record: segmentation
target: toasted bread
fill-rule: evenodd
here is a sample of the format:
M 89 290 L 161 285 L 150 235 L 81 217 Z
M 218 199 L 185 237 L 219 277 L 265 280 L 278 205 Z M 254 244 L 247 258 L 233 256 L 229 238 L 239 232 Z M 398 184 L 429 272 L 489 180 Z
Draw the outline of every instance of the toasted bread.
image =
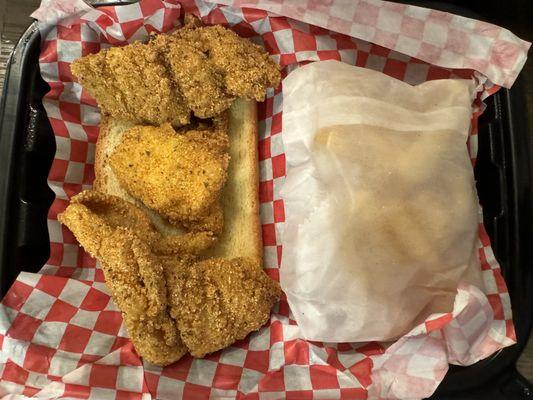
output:
M 258 185 L 257 122 L 256 101 L 237 99 L 230 108 L 229 115 L 230 164 L 228 170 L 228 179 L 222 192 L 221 198 L 224 214 L 224 229 L 216 244 L 201 255 L 207 257 L 221 257 L 225 258 L 246 257 L 262 260 L 262 244 L 259 211 Z M 118 196 L 138 206 L 145 211 L 158 231 L 164 235 L 173 235 L 185 233 L 182 229 L 170 223 L 161 216 L 134 198 L 122 187 L 107 160 L 121 140 L 123 134 L 134 125 L 130 122 L 103 116 L 100 128 L 100 134 L 96 146 L 94 189 L 112 195 Z

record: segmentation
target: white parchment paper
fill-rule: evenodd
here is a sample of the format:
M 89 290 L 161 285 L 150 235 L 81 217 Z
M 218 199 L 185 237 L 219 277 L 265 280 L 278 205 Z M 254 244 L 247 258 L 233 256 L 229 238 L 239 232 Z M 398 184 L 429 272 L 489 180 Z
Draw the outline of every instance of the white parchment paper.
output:
M 336 61 L 312 63 L 293 72 L 283 82 L 284 108 L 283 113 L 284 141 L 287 163 L 287 178 L 282 191 L 287 216 L 283 233 L 284 254 L 280 274 L 282 287 L 304 336 L 311 340 L 350 342 L 397 339 L 432 314 L 452 311 L 458 284 L 462 281 L 479 285 L 479 262 L 477 254 L 477 199 L 472 168 L 466 145 L 472 110 L 474 83 L 468 80 L 438 80 L 412 86 L 378 72 L 352 66 Z

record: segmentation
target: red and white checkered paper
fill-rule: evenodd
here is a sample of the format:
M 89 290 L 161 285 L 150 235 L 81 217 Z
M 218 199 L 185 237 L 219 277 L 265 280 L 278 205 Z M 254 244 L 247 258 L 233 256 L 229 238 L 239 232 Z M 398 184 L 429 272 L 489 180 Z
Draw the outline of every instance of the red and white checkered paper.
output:
M 71 196 L 92 186 L 94 153 L 100 115 L 95 103 L 72 77 L 69 66 L 74 59 L 106 47 L 145 38 L 150 31 L 167 32 L 177 25 L 182 12 L 193 12 L 209 24 L 221 23 L 264 46 L 283 67 L 283 75 L 309 61 L 335 59 L 380 71 L 413 84 L 433 79 L 476 76 L 483 85 L 476 104 L 469 144 L 473 162 L 477 151 L 476 121 L 483 109 L 480 99 L 496 91 L 499 85 L 509 86 L 523 65 L 529 45 L 499 27 L 443 13 L 378 1 L 301 0 L 290 2 L 259 0 L 223 5 L 194 0 L 147 0 L 131 5 L 91 9 L 80 1 L 48 0 L 34 15 L 49 24 L 41 24 L 42 42 L 40 60 L 41 74 L 52 88 L 43 101 L 58 144 L 48 182 L 56 195 L 48 220 L 52 255 L 39 274 L 21 273 L 0 305 L 0 395 L 51 398 L 138 399 L 160 398 L 213 399 L 341 399 L 420 398 L 429 396 L 445 376 L 449 364 L 469 365 L 515 342 L 508 292 L 481 222 L 479 226 L 479 249 L 484 287 L 459 286 L 453 313 L 435 315 L 389 347 L 378 343 L 321 343 L 304 341 L 284 299 L 274 308 L 269 324 L 246 339 L 200 360 L 187 356 L 165 369 L 142 361 L 133 350 L 119 312 L 108 293 L 100 267 L 80 247 L 70 231 L 58 223 L 56 215 L 65 209 Z M 267 100 L 259 106 L 260 199 L 266 273 L 277 280 L 282 251 L 276 230 L 284 220 L 284 208 L 278 192 L 285 177 L 285 158 L 282 141 L 282 93 L 280 87 L 268 92 Z

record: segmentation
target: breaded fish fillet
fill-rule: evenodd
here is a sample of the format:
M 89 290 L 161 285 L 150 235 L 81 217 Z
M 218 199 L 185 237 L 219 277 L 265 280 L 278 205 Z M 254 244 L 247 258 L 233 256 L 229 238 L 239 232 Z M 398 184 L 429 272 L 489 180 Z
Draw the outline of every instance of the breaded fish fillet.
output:
M 138 43 L 102 50 L 98 53 L 80 58 L 72 63 L 71 69 L 82 85 L 96 100 L 104 114 L 138 123 L 158 125 L 167 122 L 175 126 L 187 124 L 191 111 L 199 118 L 211 118 L 228 109 L 236 97 L 263 101 L 267 88 L 277 86 L 281 78 L 279 67 L 260 46 L 256 45 L 221 26 L 199 27 L 197 23 L 190 23 L 172 34 L 155 35 L 147 44 Z
M 189 260 L 165 257 L 162 261 L 164 267 L 169 293 L 170 314 L 176 321 L 183 341 L 193 356 L 202 357 L 209 353 L 222 349 L 245 337 L 251 332 L 259 329 L 268 320 L 272 306 L 279 299 L 280 293 L 279 284 L 267 276 L 257 261 L 244 258 L 238 258 L 230 260 L 215 258 L 194 263 Z
M 213 258 L 197 262 L 195 255 L 164 250 L 172 247 L 171 241 L 162 242 L 142 210 L 122 199 L 92 191 L 85 191 L 74 197 L 65 211 L 58 216 L 59 221 L 67 226 L 86 250 L 101 262 L 106 281 L 114 300 L 122 312 L 129 335 L 139 355 L 151 362 L 160 365 L 167 365 L 181 358 L 188 350 L 197 357 L 222 349 L 261 327 L 268 319 L 272 305 L 278 300 L 280 293 L 279 284 L 268 277 L 261 268 L 259 261 L 246 258 L 225 259 Z
M 199 221 L 214 232 L 222 230 L 222 212 L 220 206 L 215 206 L 227 177 L 227 169 L 229 161 L 229 155 L 220 149 L 218 142 L 202 141 L 190 137 L 191 131 L 186 135 L 176 133 L 169 123 L 159 127 L 137 126 L 125 133 L 121 142 L 110 157 L 109 162 L 113 171 L 122 185 L 130 195 L 142 201 L 145 205 L 171 220 L 186 224 Z M 210 217 L 211 211 L 218 214 Z
M 189 122 L 190 110 L 178 90 L 176 90 L 160 53 L 152 46 L 148 46 L 137 42 L 123 47 L 114 47 L 102 50 L 98 53 L 85 56 L 74 61 L 71 66 L 71 71 L 78 79 L 82 85 L 96 100 L 104 114 L 122 118 L 137 123 L 159 124 L 168 122 L 174 125 L 183 125 Z
M 206 78 L 202 76 L 205 70 L 213 71 L 210 75 L 213 86 L 215 79 L 219 81 L 218 85 L 221 93 L 227 98 L 241 97 L 258 101 L 264 101 L 267 88 L 277 86 L 281 77 L 279 68 L 261 46 L 239 36 L 234 32 L 219 25 L 200 27 L 185 27 L 170 35 L 159 35 L 153 42 L 168 40 L 170 46 L 166 58 L 170 63 L 174 81 L 179 85 L 185 98 L 188 102 L 195 114 L 200 117 L 216 115 L 219 107 L 211 106 L 207 97 L 210 93 L 201 93 L 193 88 L 196 82 L 204 83 Z M 188 64 L 180 55 L 184 56 L 187 50 L 182 50 L 180 54 L 172 50 L 172 42 L 180 44 L 184 43 L 193 49 L 189 54 L 195 54 L 202 53 L 203 59 L 197 59 L 192 63 Z M 224 96 L 211 96 L 211 103 L 216 105 L 220 98 L 224 105 Z
M 87 251 L 101 262 L 106 282 L 118 307 L 122 312 L 127 329 L 135 348 L 140 355 L 150 362 L 161 365 L 167 365 L 181 358 L 187 351 L 181 340 L 175 325 L 167 310 L 166 284 L 164 279 L 162 265 L 150 250 L 149 245 L 138 237 L 132 229 L 121 226 L 114 226 L 108 222 L 118 215 L 102 217 L 83 204 L 75 202 L 70 204 L 64 212 L 58 216 L 59 221 L 67 226 Z
M 263 102 L 268 87 L 276 87 L 280 80 L 280 72 L 278 67 L 261 47 L 239 36 L 232 31 L 218 25 L 204 27 L 186 26 L 170 35 L 158 35 L 149 43 L 164 54 L 174 84 L 178 87 L 188 106 L 198 118 L 208 118 L 216 115 L 229 108 L 236 96 Z
M 196 255 L 213 245 L 217 239 L 210 231 L 184 233 L 180 235 L 171 235 L 163 236 L 156 230 L 148 216 L 137 206 L 116 196 L 109 195 L 93 190 L 89 190 L 80 193 L 71 199 L 71 204 L 80 204 L 86 207 L 91 214 L 101 218 L 109 227 L 114 228 L 122 227 L 130 230 L 147 242 L 153 252 L 158 255 L 180 254 L 191 254 Z

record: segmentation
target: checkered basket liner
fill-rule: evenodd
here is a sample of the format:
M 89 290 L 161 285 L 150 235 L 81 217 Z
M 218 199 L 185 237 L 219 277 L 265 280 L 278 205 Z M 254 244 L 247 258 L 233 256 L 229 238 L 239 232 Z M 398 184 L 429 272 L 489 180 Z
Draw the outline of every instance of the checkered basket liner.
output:
M 57 196 L 47 216 L 52 255 L 39 274 L 21 273 L 0 305 L 0 394 L 43 398 L 158 399 L 340 399 L 427 398 L 442 380 L 450 364 L 469 365 L 516 341 L 507 289 L 480 218 L 479 248 L 484 288 L 460 285 L 453 312 L 429 317 L 427 321 L 390 346 L 377 343 L 325 343 L 304 341 L 284 297 L 275 307 L 267 325 L 244 340 L 200 360 L 187 356 L 165 369 L 139 359 L 128 338 L 119 310 L 111 299 L 98 264 L 82 250 L 70 231 L 58 223 L 56 215 L 64 210 L 72 196 L 90 187 L 94 178 L 94 152 L 100 115 L 94 100 L 77 83 L 69 70 L 72 60 L 111 45 L 122 45 L 145 37 L 151 32 L 166 32 L 177 26 L 184 12 L 193 12 L 208 24 L 222 24 L 262 45 L 283 68 L 283 76 L 298 66 L 312 61 L 333 59 L 379 71 L 412 84 L 434 79 L 475 76 L 481 86 L 472 120 L 472 131 L 468 144 L 473 163 L 477 152 L 477 120 L 483 109 L 481 99 L 512 83 L 524 62 L 529 45 L 500 27 L 444 13 L 379 1 L 315 0 L 283 2 L 270 0 L 205 2 L 201 0 L 147 0 L 131 5 L 92 8 L 80 0 L 46 0 L 34 16 L 41 21 L 42 42 L 40 60 L 41 74 L 51 87 L 43 102 L 55 135 L 57 150 L 49 176 L 49 184 Z M 277 232 L 285 217 L 279 191 L 285 177 L 285 158 L 282 141 L 282 93 L 280 87 L 269 91 L 265 102 L 259 105 L 259 132 L 260 196 L 265 270 L 272 278 L 277 279 L 283 250 Z

